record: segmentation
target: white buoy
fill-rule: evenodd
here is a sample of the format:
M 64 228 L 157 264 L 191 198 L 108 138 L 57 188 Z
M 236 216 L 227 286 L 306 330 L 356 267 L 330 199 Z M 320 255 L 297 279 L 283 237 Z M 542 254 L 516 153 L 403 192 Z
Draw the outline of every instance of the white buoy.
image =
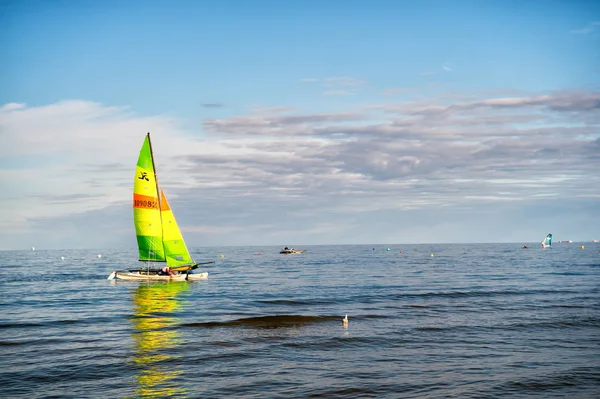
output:
M 31 251 L 35 251 L 35 247 L 31 247 Z
M 61 256 L 61 260 L 64 260 L 65 259 L 64 256 Z
M 347 313 L 342 321 L 342 324 L 344 328 L 347 328 L 348 326 L 348 318 Z
M 103 255 L 99 254 L 97 256 L 99 259 L 103 257 L 101 256 Z

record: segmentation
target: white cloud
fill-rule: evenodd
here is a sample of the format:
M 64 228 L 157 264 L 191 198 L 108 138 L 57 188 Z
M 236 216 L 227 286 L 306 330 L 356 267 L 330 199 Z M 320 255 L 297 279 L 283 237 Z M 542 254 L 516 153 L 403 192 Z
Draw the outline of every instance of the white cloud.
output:
M 162 165 L 173 155 L 192 148 L 183 143 L 184 134 L 178 130 L 175 120 L 165 117 L 144 117 L 138 116 L 120 107 L 105 107 L 100 104 L 82 101 L 66 101 L 46 106 L 34 107 L 19 106 L 3 107 L 0 116 L 0 179 L 6 188 L 0 206 L 11 211 L 2 214 L 0 222 L 5 229 L 20 229 L 31 225 L 31 220 L 44 217 L 60 217 L 108 207 L 112 204 L 130 202 L 130 179 L 144 135 L 147 131 L 155 132 L 156 144 L 162 147 L 161 153 Z
M 0 108 L 0 112 L 6 111 L 10 111 L 18 109 L 21 109 L 25 107 L 25 104 L 21 103 L 8 103 L 1 107 Z
M 499 215 L 507 204 L 595 199 L 600 195 L 600 169 L 599 92 L 559 92 L 520 97 L 492 97 L 471 101 L 436 99 L 368 106 L 331 113 L 304 114 L 295 108 L 263 107 L 244 115 L 204 122 L 205 135 L 180 129 L 178 121 L 167 116 L 143 117 L 124 107 L 109 107 L 85 101 L 69 101 L 38 107 L 5 105 L 0 113 L 0 182 L 4 190 L 0 202 L 0 241 L 4 247 L 33 237 L 74 242 L 82 240 L 92 227 L 122 232 L 105 237 L 96 231 L 97 240 L 132 240 L 130 200 L 134 167 L 145 132 L 151 131 L 161 185 L 165 187 L 182 229 L 199 243 L 237 244 L 271 242 L 292 236 L 306 239 L 355 242 L 348 232 L 355 228 L 383 235 L 382 224 L 412 212 L 431 213 L 440 210 L 456 210 L 496 204 Z M 383 214 L 366 225 L 370 215 Z

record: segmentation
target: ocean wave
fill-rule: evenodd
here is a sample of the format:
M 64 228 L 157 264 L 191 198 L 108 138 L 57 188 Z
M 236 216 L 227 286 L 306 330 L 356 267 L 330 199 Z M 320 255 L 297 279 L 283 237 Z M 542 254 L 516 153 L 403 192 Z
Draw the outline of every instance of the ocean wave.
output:
M 187 323 L 180 325 L 183 327 L 202 327 L 206 328 L 225 327 L 239 327 L 262 328 L 273 328 L 296 327 L 305 325 L 332 321 L 337 320 L 341 322 L 342 316 L 316 316 L 294 315 L 273 315 L 271 316 L 260 316 L 236 319 L 235 320 L 214 322 Z

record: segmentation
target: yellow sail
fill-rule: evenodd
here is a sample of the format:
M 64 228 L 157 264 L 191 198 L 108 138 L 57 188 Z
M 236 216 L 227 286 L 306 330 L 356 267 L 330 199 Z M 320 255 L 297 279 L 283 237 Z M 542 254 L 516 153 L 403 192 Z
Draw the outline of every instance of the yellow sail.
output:
M 168 266 L 175 270 L 184 270 L 188 269 L 195 264 L 187 248 L 175 218 L 163 190 L 161 190 L 161 199 L 160 204 L 161 208 L 162 230 L 162 237 L 166 261 Z

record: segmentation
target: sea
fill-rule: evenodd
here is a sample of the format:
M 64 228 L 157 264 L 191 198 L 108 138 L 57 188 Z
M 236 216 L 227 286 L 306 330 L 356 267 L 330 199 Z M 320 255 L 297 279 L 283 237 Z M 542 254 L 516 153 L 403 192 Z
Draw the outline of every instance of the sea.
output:
M 0 251 L 0 398 L 555 398 L 600 398 L 600 243 L 555 243 L 551 249 L 541 249 L 538 242 L 522 249 L 523 244 L 466 244 L 295 246 L 308 252 L 292 255 L 279 255 L 280 247 L 197 247 L 191 251 L 197 261 L 216 261 L 202 268 L 210 273 L 206 281 L 155 283 L 106 280 L 112 271 L 139 267 L 136 250 L 48 250 Z M 350 323 L 341 325 L 346 314 Z

